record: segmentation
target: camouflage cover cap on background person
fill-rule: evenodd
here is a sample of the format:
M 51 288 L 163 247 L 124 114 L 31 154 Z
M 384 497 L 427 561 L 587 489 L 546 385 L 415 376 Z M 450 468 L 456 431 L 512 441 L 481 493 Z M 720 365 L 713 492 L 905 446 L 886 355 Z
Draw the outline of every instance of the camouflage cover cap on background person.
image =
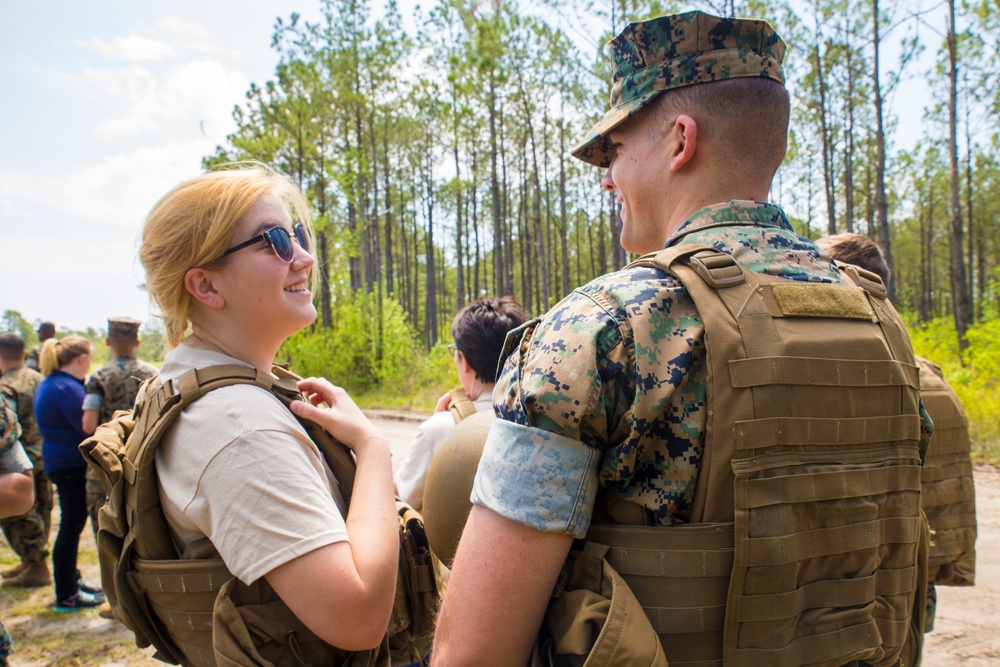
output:
M 108 333 L 137 334 L 142 321 L 126 317 L 108 318 Z
M 611 92 L 610 109 L 592 129 L 586 139 L 573 149 L 572 155 L 595 166 L 606 167 L 610 165 L 609 146 L 606 135 L 662 92 L 687 86 L 734 78 L 763 77 L 784 84 L 781 64 L 786 45 L 765 20 L 723 18 L 697 11 L 693 11 L 630 24 L 608 44 L 612 60 L 614 85 Z

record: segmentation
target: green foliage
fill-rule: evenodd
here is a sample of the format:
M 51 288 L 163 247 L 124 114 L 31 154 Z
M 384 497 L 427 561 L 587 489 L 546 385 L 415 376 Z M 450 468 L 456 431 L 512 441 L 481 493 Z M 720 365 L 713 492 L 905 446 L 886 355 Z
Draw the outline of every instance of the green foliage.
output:
M 455 368 L 445 345 L 439 343 L 425 356 L 420 354 L 415 331 L 409 323 L 402 307 L 394 299 L 383 299 L 380 311 L 374 297 L 357 293 L 354 298 L 339 299 L 333 310 L 333 326 L 329 329 L 317 327 L 300 332 L 287 340 L 278 356 L 290 363 L 293 370 L 302 376 L 321 376 L 346 389 L 362 403 L 382 407 L 408 407 L 429 411 L 438 397 L 449 388 L 458 384 Z
M 2 328 L 3 332 L 18 333 L 24 340 L 26 350 L 37 344 L 38 340 L 35 329 L 22 315 L 19 311 L 13 310 L 5 310 L 2 315 Z
M 997 382 L 1000 377 L 1000 320 L 993 320 L 972 326 L 967 332 L 969 347 L 960 354 L 954 322 L 951 318 L 941 316 L 910 331 L 915 353 L 931 360 L 942 368 L 948 381 L 962 402 L 969 419 L 970 435 L 974 441 L 973 459 L 995 462 L 1000 456 L 1000 425 L 995 418 L 1000 411 L 1000 396 L 997 392 Z

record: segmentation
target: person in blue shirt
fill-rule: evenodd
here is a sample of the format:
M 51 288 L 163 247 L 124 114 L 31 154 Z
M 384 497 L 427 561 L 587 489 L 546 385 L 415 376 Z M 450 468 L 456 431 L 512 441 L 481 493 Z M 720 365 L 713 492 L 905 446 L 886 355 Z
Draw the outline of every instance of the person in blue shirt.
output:
M 40 371 L 46 376 L 35 392 L 34 403 L 37 423 L 43 439 L 42 452 L 44 470 L 58 491 L 61 520 L 52 555 L 56 597 L 55 610 L 64 612 L 99 606 L 104 600 L 99 588 L 81 579 L 77 567 L 79 538 L 88 517 L 86 502 L 86 464 L 77 447 L 87 436 L 82 425 L 85 377 L 90 366 L 93 347 L 89 340 L 79 336 L 71 335 L 58 340 L 54 338 L 45 341 L 40 354 Z

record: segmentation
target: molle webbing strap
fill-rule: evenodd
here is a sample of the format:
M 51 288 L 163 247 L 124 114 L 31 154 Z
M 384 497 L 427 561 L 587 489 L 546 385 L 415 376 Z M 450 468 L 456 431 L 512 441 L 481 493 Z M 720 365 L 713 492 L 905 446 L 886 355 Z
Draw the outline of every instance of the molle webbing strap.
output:
M 476 414 L 477 409 L 462 387 L 450 390 L 451 401 L 449 406 L 449 410 L 456 424 L 466 418 Z

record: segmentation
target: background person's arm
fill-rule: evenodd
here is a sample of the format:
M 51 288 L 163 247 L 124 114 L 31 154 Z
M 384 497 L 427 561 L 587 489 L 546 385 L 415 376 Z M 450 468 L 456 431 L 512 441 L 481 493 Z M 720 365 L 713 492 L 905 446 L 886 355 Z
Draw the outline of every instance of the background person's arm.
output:
M 30 510 L 34 503 L 34 486 L 32 473 L 0 473 L 0 518 L 4 518 L 23 515 Z

